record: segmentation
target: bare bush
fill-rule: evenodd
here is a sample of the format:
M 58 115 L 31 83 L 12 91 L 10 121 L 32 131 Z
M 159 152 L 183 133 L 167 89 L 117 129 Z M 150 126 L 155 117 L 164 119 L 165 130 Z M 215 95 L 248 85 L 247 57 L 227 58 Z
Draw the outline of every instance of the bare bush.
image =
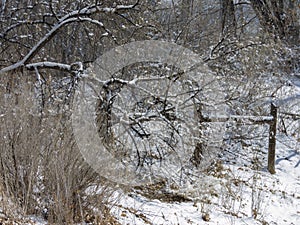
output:
M 68 110 L 56 115 L 50 114 L 47 108 L 43 108 L 42 114 L 38 109 L 35 100 L 34 85 L 34 79 L 26 73 L 19 72 L 1 77 L 1 116 L 0 167 L 0 186 L 3 188 L 2 192 L 11 199 L 23 214 L 36 214 L 42 216 L 52 223 L 73 223 L 92 219 L 102 222 L 112 218 L 109 214 L 108 202 L 111 195 L 114 191 L 105 181 L 86 164 L 76 146 L 72 133 Z

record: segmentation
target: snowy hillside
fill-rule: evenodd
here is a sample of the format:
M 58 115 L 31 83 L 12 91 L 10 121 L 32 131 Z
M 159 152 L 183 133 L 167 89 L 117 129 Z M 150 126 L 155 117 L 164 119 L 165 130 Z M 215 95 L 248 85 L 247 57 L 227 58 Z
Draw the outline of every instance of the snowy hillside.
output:
M 217 176 L 209 176 L 201 178 L 198 183 L 193 186 L 187 187 L 183 192 L 190 201 L 182 202 L 165 202 L 155 199 L 150 200 L 138 194 L 124 195 L 121 199 L 119 205 L 113 208 L 114 215 L 116 216 L 121 224 L 145 224 L 162 225 L 219 224 L 242 224 L 253 225 L 257 224 L 288 225 L 296 225 L 300 224 L 300 152 L 299 150 L 300 144 L 294 143 L 289 139 L 285 138 L 280 138 L 284 144 L 278 143 L 277 150 L 276 171 L 276 175 L 271 175 L 266 171 L 255 171 L 250 168 L 239 165 L 224 165 L 222 171 L 218 171 Z
M 111 206 L 112 213 L 119 223 L 123 225 L 219 225 L 256 225 L 260 224 L 267 225 L 300 225 L 300 143 L 283 135 L 279 135 L 277 146 L 276 175 L 272 175 L 265 169 L 257 171 L 249 166 L 242 165 L 243 161 L 237 158 L 235 159 L 235 163 L 219 164 L 214 171 L 210 171 L 209 175 L 201 176 L 191 184 L 180 187 L 176 186 L 170 186 L 166 193 L 162 190 L 160 185 L 148 186 L 148 195 L 143 191 L 136 190 L 128 193 L 116 192 L 115 199 L 115 204 Z M 11 220 L 5 220 L 5 215 L 0 214 L 0 224 L 27 224 L 44 225 L 48 222 L 34 216 L 26 218 L 20 218 L 18 222 L 11 222 Z

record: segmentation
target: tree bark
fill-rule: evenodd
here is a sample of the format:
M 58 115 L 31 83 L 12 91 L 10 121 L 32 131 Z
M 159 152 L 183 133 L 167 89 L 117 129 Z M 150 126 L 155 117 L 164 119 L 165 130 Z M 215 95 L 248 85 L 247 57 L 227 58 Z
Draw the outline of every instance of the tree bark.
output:
M 191 14 L 192 2 L 192 0 L 182 0 L 181 5 L 181 23 L 186 25 Z
M 273 120 L 270 124 L 269 133 L 269 138 L 268 155 L 268 170 L 271 174 L 275 174 L 276 173 L 275 168 L 275 158 L 276 142 L 277 118 L 277 108 L 272 102 L 271 107 L 271 111 L 270 113 L 273 118 Z
M 236 33 L 237 24 L 235 16 L 235 9 L 233 0 L 221 0 L 221 26 L 222 34 L 230 34 L 235 35 Z

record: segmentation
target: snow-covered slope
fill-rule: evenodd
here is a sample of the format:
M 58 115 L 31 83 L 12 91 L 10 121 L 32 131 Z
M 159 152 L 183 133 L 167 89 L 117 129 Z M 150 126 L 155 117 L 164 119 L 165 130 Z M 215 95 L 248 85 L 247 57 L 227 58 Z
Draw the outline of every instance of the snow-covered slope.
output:
M 119 200 L 112 208 L 112 213 L 122 225 L 232 225 L 257 225 L 261 224 L 266 225 L 300 225 L 300 143 L 294 139 L 282 135 L 278 135 L 277 143 L 276 162 L 276 174 L 271 176 L 265 168 L 256 170 L 245 164 L 237 158 L 235 163 L 219 164 L 216 170 L 206 175 L 201 175 L 198 179 L 188 185 L 170 188 L 168 194 L 173 193 L 173 198 L 162 198 L 161 190 L 157 187 L 151 199 L 143 196 L 138 192 L 122 193 L 120 198 L 120 192 L 115 194 Z M 47 222 L 34 216 L 24 219 L 20 219 L 20 223 L 0 220 L 0 224 L 16 224 L 45 225 Z
M 276 175 L 271 175 L 264 169 L 257 171 L 247 167 L 239 165 L 239 163 L 234 164 L 223 165 L 221 171 L 214 175 L 204 176 L 194 184 L 181 189 L 181 194 L 185 194 L 191 201 L 181 202 L 165 202 L 155 199 L 149 199 L 137 194 L 124 195 L 119 204 L 113 208 L 113 213 L 118 219 L 121 224 L 135 224 L 140 225 L 145 224 L 162 225 L 221 224 L 243 224 L 252 225 L 256 224 L 289 225 L 300 225 L 300 144 L 289 138 L 283 136 L 278 138 L 277 148 Z

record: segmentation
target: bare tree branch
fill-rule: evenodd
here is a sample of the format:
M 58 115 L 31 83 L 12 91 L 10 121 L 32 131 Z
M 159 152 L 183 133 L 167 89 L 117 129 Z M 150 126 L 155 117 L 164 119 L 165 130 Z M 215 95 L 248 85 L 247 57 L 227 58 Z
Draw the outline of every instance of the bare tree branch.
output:
M 138 1 L 136 4 L 132 5 L 116 5 L 118 6 L 111 8 L 107 8 L 109 7 L 102 8 L 96 5 L 92 6 L 89 6 L 82 9 L 73 11 L 69 13 L 60 19 L 44 37 L 27 53 L 23 59 L 14 64 L 7 67 L 3 68 L 0 70 L 0 74 L 9 71 L 14 70 L 25 65 L 38 53 L 40 49 L 46 45 L 55 35 L 61 28 L 68 24 L 75 22 L 83 22 L 85 21 L 97 24 L 104 28 L 104 24 L 99 21 L 94 20 L 88 17 L 94 14 L 101 13 L 116 13 L 117 11 L 131 9 L 135 7 L 138 3 Z

